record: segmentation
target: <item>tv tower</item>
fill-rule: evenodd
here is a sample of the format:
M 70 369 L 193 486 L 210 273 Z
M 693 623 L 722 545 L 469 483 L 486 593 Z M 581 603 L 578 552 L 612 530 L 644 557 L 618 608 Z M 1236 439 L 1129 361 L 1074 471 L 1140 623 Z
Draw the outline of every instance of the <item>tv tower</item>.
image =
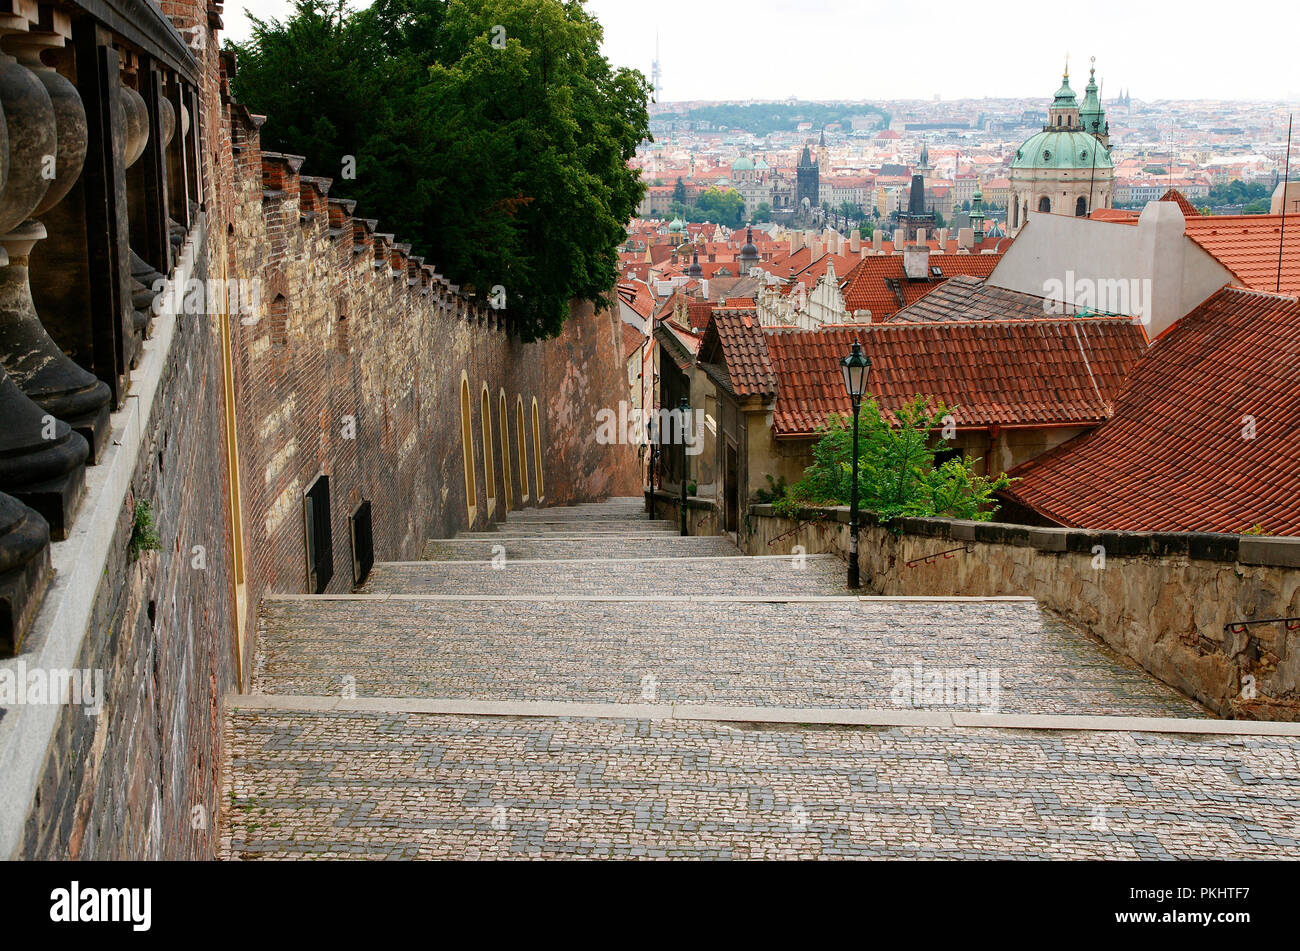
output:
M 659 35 L 657 31 L 656 36 L 656 45 L 655 54 L 651 68 L 651 82 L 653 97 L 656 102 L 661 100 L 661 74 L 659 58 Z

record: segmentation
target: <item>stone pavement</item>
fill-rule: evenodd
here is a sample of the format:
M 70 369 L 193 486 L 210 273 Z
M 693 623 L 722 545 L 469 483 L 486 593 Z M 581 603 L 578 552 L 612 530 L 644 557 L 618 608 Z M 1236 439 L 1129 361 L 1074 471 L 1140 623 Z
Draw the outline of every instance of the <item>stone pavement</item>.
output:
M 786 603 L 686 600 L 672 593 L 669 600 L 432 600 L 417 598 L 378 600 L 268 600 L 264 605 L 258 643 L 257 684 L 272 694 L 337 694 L 347 676 L 359 696 L 424 697 L 632 702 L 651 689 L 657 701 L 803 707 L 887 708 L 899 674 L 958 669 L 997 672 L 997 709 L 1015 713 L 1103 713 L 1164 716 L 1203 716 L 1202 709 L 1062 622 L 1042 616 L 1033 602 L 897 602 L 842 598 Z M 738 558 L 718 566 L 692 563 L 697 572 L 722 573 L 738 585 L 747 560 Z M 974 694 L 951 705 L 970 711 L 991 705 L 989 700 Z M 784 578 L 803 578 L 803 572 L 789 570 Z
M 827 556 L 743 558 L 726 539 L 679 539 L 668 524 L 646 520 L 639 499 L 513 513 L 500 531 L 429 543 L 434 562 L 379 564 L 359 596 L 267 599 L 263 606 L 253 696 L 231 700 L 226 724 L 225 807 L 220 834 L 225 857 L 753 857 L 1150 858 L 1287 856 L 1300 845 L 1300 727 L 1208 721 L 1198 706 L 1025 599 L 861 599 L 845 597 L 842 562 Z M 507 548 L 495 568 L 481 552 L 495 543 Z M 962 717 L 959 711 L 989 710 L 993 695 L 998 715 Z M 1043 715 L 1107 714 L 1105 722 Z M 1177 720 L 1118 721 L 1119 714 Z

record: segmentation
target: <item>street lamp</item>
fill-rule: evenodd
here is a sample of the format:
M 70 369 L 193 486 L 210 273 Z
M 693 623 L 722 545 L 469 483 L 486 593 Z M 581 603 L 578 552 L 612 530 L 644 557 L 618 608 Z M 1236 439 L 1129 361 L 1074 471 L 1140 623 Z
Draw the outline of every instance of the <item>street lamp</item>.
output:
M 680 488 L 680 535 L 685 537 L 688 533 L 687 526 L 687 451 L 687 429 L 690 418 L 690 406 L 687 396 L 683 395 L 680 399 L 677 407 L 679 416 L 678 433 L 681 439 L 682 450 L 681 459 Z
M 850 354 L 840 361 L 845 388 L 852 404 L 853 416 L 853 426 L 850 507 L 850 546 L 847 583 L 850 589 L 860 588 L 858 553 L 859 526 L 858 522 L 859 410 L 871 364 L 870 358 L 864 353 L 859 342 L 854 341 Z

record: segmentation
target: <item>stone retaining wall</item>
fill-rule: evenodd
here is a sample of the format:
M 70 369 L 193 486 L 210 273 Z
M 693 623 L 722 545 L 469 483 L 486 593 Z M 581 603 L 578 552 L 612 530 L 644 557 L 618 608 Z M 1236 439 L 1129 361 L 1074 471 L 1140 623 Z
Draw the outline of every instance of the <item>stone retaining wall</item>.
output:
M 860 564 L 866 593 L 893 595 L 1025 595 L 1083 627 L 1157 677 L 1227 717 L 1300 721 L 1300 629 L 1290 631 L 1282 622 L 1228 628 L 1231 622 L 1300 616 L 1300 539 L 1193 533 L 1102 532 L 940 519 L 900 519 L 885 527 L 866 514 L 860 536 Z M 774 516 L 771 505 L 751 505 L 741 546 L 748 554 L 789 554 L 800 545 L 807 554 L 830 552 L 848 557 L 848 508 L 807 511 L 797 520 Z

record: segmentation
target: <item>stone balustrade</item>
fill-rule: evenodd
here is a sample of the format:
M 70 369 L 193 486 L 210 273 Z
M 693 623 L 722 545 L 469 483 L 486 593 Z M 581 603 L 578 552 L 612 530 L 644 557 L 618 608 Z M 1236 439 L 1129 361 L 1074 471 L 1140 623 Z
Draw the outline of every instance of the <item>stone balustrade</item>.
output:
M 200 204 L 197 129 L 192 121 L 198 68 L 183 41 L 157 8 L 140 0 L 124 0 L 133 17 L 112 27 L 97 18 L 104 8 L 27 0 L 0 0 L 0 418 L 0 655 L 16 653 L 49 579 L 49 542 L 70 536 L 86 481 L 85 468 L 99 462 L 109 441 L 109 416 L 126 398 L 130 374 L 150 329 L 153 305 Z

